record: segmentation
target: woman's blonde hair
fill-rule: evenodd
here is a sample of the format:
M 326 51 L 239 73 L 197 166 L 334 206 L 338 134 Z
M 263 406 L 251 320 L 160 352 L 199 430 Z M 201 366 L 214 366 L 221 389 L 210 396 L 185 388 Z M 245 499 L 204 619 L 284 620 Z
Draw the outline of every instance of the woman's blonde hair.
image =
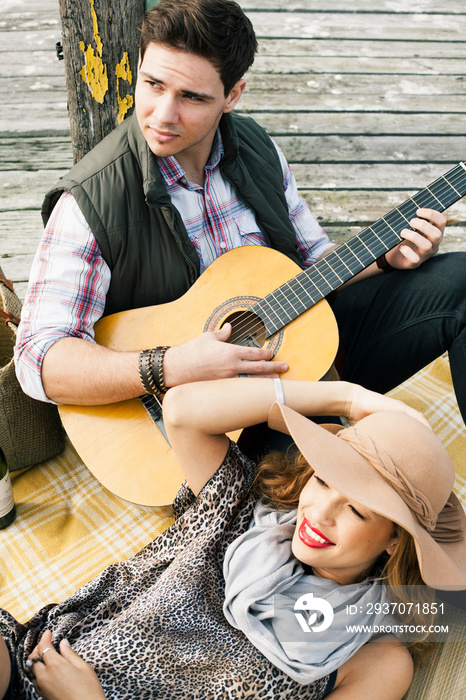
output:
M 394 523 L 397 540 L 394 552 L 389 556 L 384 552 L 377 564 L 377 568 L 383 567 L 378 577 L 389 586 L 389 594 L 393 601 L 406 603 L 405 609 L 413 611 L 408 617 L 403 616 L 403 624 L 421 624 L 429 627 L 433 622 L 433 615 L 421 611 L 433 609 L 430 605 L 423 606 L 423 603 L 430 601 L 433 595 L 425 585 L 420 572 L 414 540 L 406 530 Z M 266 456 L 258 465 L 252 488 L 256 497 L 263 500 L 276 510 L 292 510 L 297 508 L 301 492 L 314 472 L 313 468 L 304 458 L 299 451 L 290 449 L 287 453 L 273 452 Z M 406 644 L 417 661 L 422 661 L 435 649 L 435 644 L 427 639 Z M 420 597 L 415 601 L 411 600 L 416 589 Z M 409 601 L 406 587 L 409 587 Z

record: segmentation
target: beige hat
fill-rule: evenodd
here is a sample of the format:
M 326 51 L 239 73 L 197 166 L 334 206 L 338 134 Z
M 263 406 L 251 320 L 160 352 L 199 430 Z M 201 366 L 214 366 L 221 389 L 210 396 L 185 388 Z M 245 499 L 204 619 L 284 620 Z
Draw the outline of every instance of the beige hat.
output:
M 346 496 L 397 523 L 413 536 L 422 577 L 427 585 L 444 590 L 466 588 L 466 517 L 460 502 L 452 491 L 455 475 L 453 464 L 445 448 L 430 428 L 403 412 L 380 412 L 369 415 L 350 428 L 342 428 L 337 425 L 318 425 L 287 407 L 277 403 L 272 406 L 269 416 L 269 427 L 291 435 L 304 457 L 323 479 Z

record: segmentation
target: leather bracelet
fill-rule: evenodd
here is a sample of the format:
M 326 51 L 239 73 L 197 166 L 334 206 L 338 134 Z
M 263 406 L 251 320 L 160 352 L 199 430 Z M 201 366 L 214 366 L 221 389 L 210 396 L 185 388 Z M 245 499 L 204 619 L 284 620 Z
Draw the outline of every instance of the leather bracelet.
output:
M 158 347 L 143 350 L 139 353 L 138 364 L 139 375 L 142 386 L 147 394 L 162 396 L 167 390 L 164 379 L 163 368 L 163 362 L 165 353 L 170 346 L 156 346 Z
M 378 258 L 376 260 L 377 267 L 380 269 L 384 272 L 392 272 L 395 268 L 394 269 L 387 260 L 386 257 L 385 253 Z
M 155 385 L 158 392 L 162 394 L 166 393 L 167 389 L 164 379 L 163 363 L 165 354 L 170 346 L 158 346 L 153 350 L 152 361 L 152 373 Z
M 148 394 L 156 395 L 160 392 L 158 392 L 152 368 L 154 349 L 143 350 L 140 354 L 140 359 L 139 370 L 142 383 L 145 390 Z
M 157 391 L 152 370 L 152 363 L 153 349 L 147 349 L 139 352 L 138 364 L 139 376 L 144 389 L 147 394 L 156 394 Z

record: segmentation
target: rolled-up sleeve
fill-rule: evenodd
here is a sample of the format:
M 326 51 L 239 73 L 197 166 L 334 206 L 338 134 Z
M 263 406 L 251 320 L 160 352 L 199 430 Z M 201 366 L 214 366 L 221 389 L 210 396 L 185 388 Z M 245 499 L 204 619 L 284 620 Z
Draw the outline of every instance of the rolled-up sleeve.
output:
M 69 194 L 64 194 L 57 203 L 48 222 L 32 265 L 26 298 L 23 306 L 15 350 L 15 360 L 16 374 L 24 392 L 36 399 L 50 402 L 43 389 L 41 378 L 42 365 L 45 354 L 54 343 L 65 337 L 78 337 L 94 343 L 94 324 L 102 316 L 110 280 L 110 271 L 102 256 L 98 245 L 74 198 Z

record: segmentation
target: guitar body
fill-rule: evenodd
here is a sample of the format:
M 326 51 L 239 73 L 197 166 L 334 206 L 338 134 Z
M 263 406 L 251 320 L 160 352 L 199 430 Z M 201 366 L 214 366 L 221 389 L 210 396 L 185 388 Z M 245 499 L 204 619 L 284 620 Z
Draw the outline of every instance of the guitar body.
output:
M 232 322 L 234 343 L 235 331 L 245 324 L 254 329 L 252 343 L 273 348 L 275 359 L 286 361 L 290 367 L 285 378 L 319 380 L 331 366 L 338 347 L 338 330 L 332 311 L 325 300 L 320 301 L 267 339 L 262 321 L 249 310 L 252 305 L 301 272 L 300 268 L 283 254 L 265 247 L 251 246 L 234 249 L 216 259 L 206 270 L 185 295 L 170 303 L 126 311 L 102 318 L 94 329 L 97 343 L 118 351 L 137 351 L 159 345 L 180 345 L 207 331 L 217 330 L 226 322 Z M 132 400 L 101 406 L 60 406 L 59 411 L 67 434 L 86 465 L 104 486 L 123 499 L 145 506 L 163 506 L 171 503 L 184 478 L 167 441 L 139 399 Z

